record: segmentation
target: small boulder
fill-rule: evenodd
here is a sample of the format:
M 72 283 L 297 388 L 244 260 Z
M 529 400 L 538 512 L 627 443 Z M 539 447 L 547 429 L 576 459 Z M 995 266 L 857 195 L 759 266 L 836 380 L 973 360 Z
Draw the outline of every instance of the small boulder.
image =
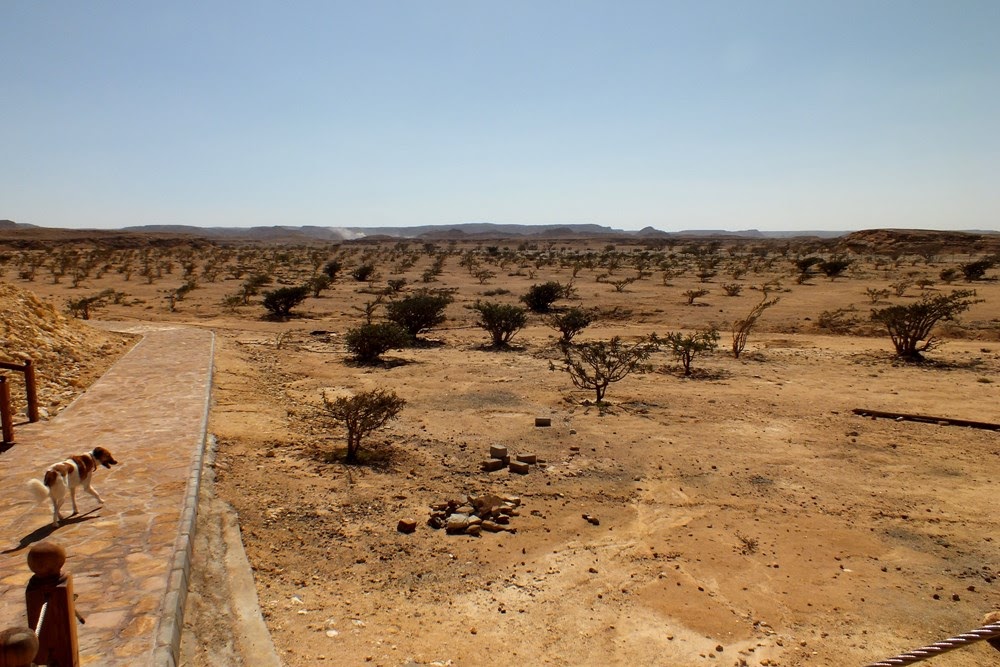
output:
M 402 533 L 406 534 L 410 534 L 416 531 L 417 525 L 416 520 L 408 518 L 400 519 L 397 525 L 397 530 Z

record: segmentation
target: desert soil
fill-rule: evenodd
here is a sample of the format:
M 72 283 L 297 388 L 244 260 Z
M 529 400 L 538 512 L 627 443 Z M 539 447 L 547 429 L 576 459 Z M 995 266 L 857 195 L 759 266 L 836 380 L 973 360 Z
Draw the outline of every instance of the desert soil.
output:
M 554 332 L 535 315 L 509 351 L 491 351 L 468 306 L 478 298 L 513 302 L 534 283 L 569 280 L 569 269 L 544 265 L 532 276 L 514 265 L 482 286 L 451 256 L 434 286 L 458 289 L 444 326 L 427 334 L 428 345 L 389 352 L 383 365 L 368 368 L 349 361 L 341 336 L 363 318 L 357 308 L 373 298 L 368 285 L 342 275 L 321 297 L 307 300 L 289 322 L 265 322 L 259 304 L 224 313 L 219 301 L 240 284 L 234 279 L 206 283 L 169 308 L 163 292 L 182 283 L 178 275 L 148 285 L 109 274 L 86 285 L 91 292 L 110 287 L 132 296 L 94 317 L 180 321 L 214 329 L 218 344 L 210 431 L 218 438 L 214 493 L 235 508 L 264 616 L 282 660 L 289 666 L 443 664 L 848 665 L 874 661 L 978 626 L 986 612 L 1000 608 L 996 480 L 1000 472 L 1000 442 L 995 431 L 856 416 L 851 409 L 864 408 L 998 422 L 1000 285 L 976 283 L 981 303 L 941 330 L 947 340 L 922 366 L 895 362 L 888 338 L 862 322 L 848 335 L 831 335 L 815 324 L 821 312 L 853 305 L 863 321 L 870 307 L 864 289 L 888 286 L 917 263 L 878 268 L 860 259 L 846 278 L 796 284 L 787 263 L 741 279 L 748 288 L 733 298 L 722 294 L 722 275 L 703 285 L 690 273 L 662 282 L 657 274 L 618 291 L 586 269 L 576 278 L 578 301 L 559 302 L 618 312 L 583 331 L 580 341 L 721 326 L 720 351 L 695 360 L 696 377 L 684 378 L 667 352 L 654 354 L 653 369 L 611 385 L 603 408 L 561 372 Z M 398 418 L 366 443 L 379 455 L 372 465 L 348 466 L 335 460 L 345 433 L 323 416 L 323 394 L 391 388 L 408 402 Z M 521 498 L 511 532 L 451 536 L 427 526 L 431 504 L 482 492 Z M 780 303 L 764 314 L 741 360 L 725 353 L 729 325 L 762 297 L 752 286 L 777 277 Z M 540 458 L 527 475 L 479 470 L 492 444 Z M 994 652 L 983 643 L 945 658 L 956 667 L 986 664 Z M 67 284 L 18 283 L 60 303 L 73 294 Z M 935 277 L 942 266 L 968 260 L 957 254 L 916 269 Z M 689 307 L 681 293 L 702 285 L 711 291 Z M 415 289 L 430 258 L 403 273 Z M 916 287 L 881 304 L 910 302 L 921 293 Z M 401 517 L 419 522 L 413 535 L 396 531 Z M 189 664 L 213 664 L 209 650 Z M 535 427 L 535 417 L 551 418 L 551 427 Z M 511 293 L 484 297 L 500 287 Z

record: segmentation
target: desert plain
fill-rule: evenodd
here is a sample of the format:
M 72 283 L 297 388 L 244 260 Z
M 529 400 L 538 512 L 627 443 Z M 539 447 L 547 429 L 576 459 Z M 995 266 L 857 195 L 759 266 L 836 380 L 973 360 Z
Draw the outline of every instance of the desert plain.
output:
M 214 330 L 217 339 L 210 431 L 215 440 L 212 493 L 235 509 L 265 623 L 285 665 L 862 665 L 980 626 L 986 613 L 1000 608 L 1000 515 L 996 512 L 1000 456 L 997 431 L 951 425 L 949 418 L 1000 423 L 1000 288 L 991 269 L 980 280 L 964 281 L 961 266 L 998 253 L 997 236 L 871 231 L 828 240 L 513 238 L 366 239 L 335 244 L 221 243 L 179 236 L 0 240 L 0 280 L 52 303 L 69 317 L 69 304 L 93 296 L 90 319 L 175 322 Z M 667 346 L 652 354 L 645 367 L 610 385 L 603 403 L 571 382 L 549 315 L 532 313 L 505 349 L 493 349 L 472 305 L 488 301 L 516 305 L 533 286 L 551 281 L 568 288 L 553 310 L 579 307 L 593 311 L 594 321 L 573 339 L 576 343 L 718 329 L 718 349 L 697 356 L 687 377 Z M 356 362 L 344 342 L 348 330 L 384 318 L 385 304 L 427 288 L 451 294 L 445 321 L 372 365 Z M 872 310 L 972 288 L 978 302 L 933 330 L 937 341 L 920 364 L 897 359 L 886 331 L 869 318 Z M 185 665 L 255 664 L 234 646 L 212 601 L 225 595 L 225 581 L 195 577 L 189 610 Z M 344 464 L 345 430 L 330 417 L 323 398 L 386 389 L 407 401 L 396 419 L 364 440 L 362 464 Z M 428 525 L 433 505 L 488 494 L 518 500 L 503 531 L 453 535 Z M 282 319 L 269 318 L 260 300 L 267 291 L 309 282 L 333 259 L 342 266 L 333 281 Z M 764 298 L 779 300 L 759 318 L 739 359 L 730 352 L 732 325 Z M 983 643 L 935 660 L 955 667 L 994 664 L 1000 653 Z M 497 446 L 538 460 L 525 473 L 481 468 Z M 834 279 L 798 263 L 805 257 L 850 260 Z M 935 416 L 930 422 L 865 417 L 855 409 Z M 79 355 L 93 376 L 113 355 Z M 259 274 L 269 281 L 248 295 L 248 277 Z M 376 270 L 362 281 L 350 274 L 365 263 Z M 412 534 L 396 529 L 401 518 L 417 522 Z M 62 386 L 51 410 L 66 402 Z

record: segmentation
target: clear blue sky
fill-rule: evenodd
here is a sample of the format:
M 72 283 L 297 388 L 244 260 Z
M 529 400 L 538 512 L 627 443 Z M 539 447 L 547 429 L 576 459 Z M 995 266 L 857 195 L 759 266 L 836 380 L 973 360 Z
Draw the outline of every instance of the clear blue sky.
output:
M 0 0 L 0 218 L 57 227 L 118 227 L 132 224 L 394 226 L 485 221 L 508 223 L 598 223 L 624 229 L 844 229 L 904 227 L 947 229 L 1000 229 L 1000 0 L 654 1 L 516 0 L 296 2 Z

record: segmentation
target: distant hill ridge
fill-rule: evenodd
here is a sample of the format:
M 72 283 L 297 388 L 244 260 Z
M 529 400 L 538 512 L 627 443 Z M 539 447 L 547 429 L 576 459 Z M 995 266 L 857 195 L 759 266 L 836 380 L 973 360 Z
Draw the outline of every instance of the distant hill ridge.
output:
M 790 239 L 797 238 L 836 239 L 838 244 L 854 246 L 858 249 L 897 244 L 905 246 L 931 244 L 936 242 L 995 246 L 1000 240 L 1000 232 L 979 230 L 949 231 L 894 229 L 871 229 L 852 232 L 813 230 L 783 231 L 777 232 L 752 229 L 739 231 L 692 229 L 669 233 L 649 226 L 637 231 L 623 230 L 596 224 L 563 224 L 529 225 L 478 222 L 407 227 L 340 227 L 308 225 L 304 226 L 201 227 L 189 225 L 140 225 L 108 230 L 45 227 L 0 219 L 0 230 L 8 239 L 93 237 L 107 240 L 123 236 L 166 240 L 187 237 L 204 241 L 251 241 L 270 243 L 340 242 L 360 239 L 497 240 L 509 238 L 540 239 L 574 239 L 597 238 L 643 240 L 681 238 L 757 239 Z
M 622 230 L 595 224 L 568 224 L 528 225 L 475 222 L 446 225 L 425 225 L 409 227 L 368 227 L 277 226 L 232 228 L 222 227 L 200 227 L 180 225 L 150 225 L 126 227 L 122 231 L 188 234 L 221 239 L 275 240 L 280 238 L 290 239 L 336 241 L 373 237 L 457 239 L 528 237 L 561 238 L 611 237 L 662 238 L 682 236 L 721 236 L 741 238 L 781 238 L 803 236 L 834 238 L 846 233 L 827 231 L 780 232 L 705 230 L 688 230 L 680 232 L 666 232 L 650 227 L 637 231 Z

